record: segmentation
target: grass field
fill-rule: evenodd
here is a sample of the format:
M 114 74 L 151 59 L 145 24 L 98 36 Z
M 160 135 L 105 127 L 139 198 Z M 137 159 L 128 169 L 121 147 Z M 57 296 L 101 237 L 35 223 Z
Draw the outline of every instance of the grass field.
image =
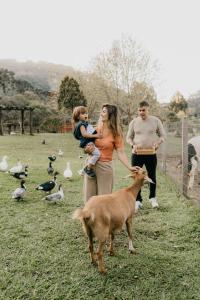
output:
M 162 174 L 158 174 L 158 197 L 160 205 L 159 210 L 152 210 L 147 200 L 147 188 L 144 188 L 144 207 L 138 214 L 133 222 L 134 244 L 138 251 L 138 255 L 131 255 L 128 251 L 127 235 L 125 231 L 115 237 L 116 257 L 110 257 L 105 252 L 105 258 L 108 274 L 104 276 L 100 275 L 95 267 L 90 264 L 86 240 L 80 224 L 71 218 L 72 212 L 83 204 L 82 197 L 82 178 L 76 173 L 83 166 L 83 160 L 78 158 L 81 151 L 70 134 L 42 134 L 33 136 L 8 136 L 0 137 L 0 156 L 7 155 L 10 167 L 17 163 L 17 159 L 29 164 L 30 173 L 26 183 L 27 189 L 25 200 L 20 202 L 15 202 L 11 197 L 11 192 L 18 186 L 19 182 L 8 174 L 0 173 L 0 258 L 0 299 L 48 300 L 81 299 L 106 299 L 110 300 L 119 299 L 154 300 L 175 299 L 179 300 L 200 299 L 200 211 L 188 200 L 183 199 L 173 182 Z M 64 152 L 64 156 L 56 160 L 53 167 L 59 171 L 58 181 L 64 184 L 65 200 L 61 203 L 53 204 L 42 202 L 43 193 L 34 189 L 36 185 L 45 181 L 50 178 L 46 171 L 48 164 L 48 154 L 57 153 L 60 147 Z M 115 189 L 130 185 L 131 179 L 121 180 L 128 171 L 115 159 Z M 66 181 L 62 175 L 68 161 L 72 162 L 71 167 L 74 174 L 72 181 Z M 41 141 L 45 138 L 47 144 L 42 146 Z M 126 153 L 130 156 L 128 149 Z

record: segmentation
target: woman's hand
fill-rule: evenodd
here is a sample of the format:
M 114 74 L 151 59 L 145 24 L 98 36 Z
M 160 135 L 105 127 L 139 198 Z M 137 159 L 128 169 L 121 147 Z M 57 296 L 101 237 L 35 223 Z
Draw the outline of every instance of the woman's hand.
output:
M 95 138 L 102 139 L 103 137 L 103 136 L 102 132 L 97 133 L 95 136 L 97 137 Z

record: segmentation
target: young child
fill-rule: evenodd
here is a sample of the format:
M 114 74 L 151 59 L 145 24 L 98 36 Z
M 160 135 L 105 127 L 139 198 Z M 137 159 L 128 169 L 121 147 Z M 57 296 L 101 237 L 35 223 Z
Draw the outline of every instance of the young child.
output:
M 80 141 L 80 147 L 84 149 L 85 153 L 87 153 L 87 152 L 85 148 L 88 144 L 93 144 L 94 146 L 94 150 L 90 156 L 87 166 L 84 168 L 84 172 L 90 177 L 95 177 L 96 175 L 93 168 L 100 156 L 100 152 L 98 148 L 95 146 L 94 141 L 97 138 L 101 138 L 101 134 L 98 134 L 92 125 L 88 123 L 88 112 L 86 107 L 82 106 L 79 106 L 74 108 L 72 119 L 73 119 L 74 137 Z

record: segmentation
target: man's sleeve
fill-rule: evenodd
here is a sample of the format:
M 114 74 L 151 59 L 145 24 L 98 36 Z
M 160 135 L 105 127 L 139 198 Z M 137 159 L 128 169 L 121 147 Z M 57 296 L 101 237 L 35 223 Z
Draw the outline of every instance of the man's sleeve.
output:
M 166 139 L 166 133 L 162 123 L 160 119 L 158 119 L 158 123 L 157 134 L 159 137 L 161 142 L 164 142 Z
M 127 134 L 126 139 L 127 143 L 130 143 L 128 144 L 133 145 L 133 141 L 135 133 L 134 132 L 134 120 L 132 120 L 129 125 Z

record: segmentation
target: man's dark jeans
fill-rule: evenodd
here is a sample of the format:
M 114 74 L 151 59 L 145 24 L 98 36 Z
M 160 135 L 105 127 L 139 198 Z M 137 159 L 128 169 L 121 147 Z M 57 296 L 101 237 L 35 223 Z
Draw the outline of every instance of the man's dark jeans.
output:
M 145 165 L 148 175 L 148 176 L 154 183 L 155 184 L 150 183 L 150 190 L 149 199 L 156 197 L 156 172 L 157 162 L 157 158 L 156 154 L 150 155 L 142 155 L 132 154 L 131 160 L 132 166 L 136 166 L 143 167 L 143 165 Z M 137 199 L 135 200 L 142 202 L 141 190 L 140 190 L 137 196 Z

